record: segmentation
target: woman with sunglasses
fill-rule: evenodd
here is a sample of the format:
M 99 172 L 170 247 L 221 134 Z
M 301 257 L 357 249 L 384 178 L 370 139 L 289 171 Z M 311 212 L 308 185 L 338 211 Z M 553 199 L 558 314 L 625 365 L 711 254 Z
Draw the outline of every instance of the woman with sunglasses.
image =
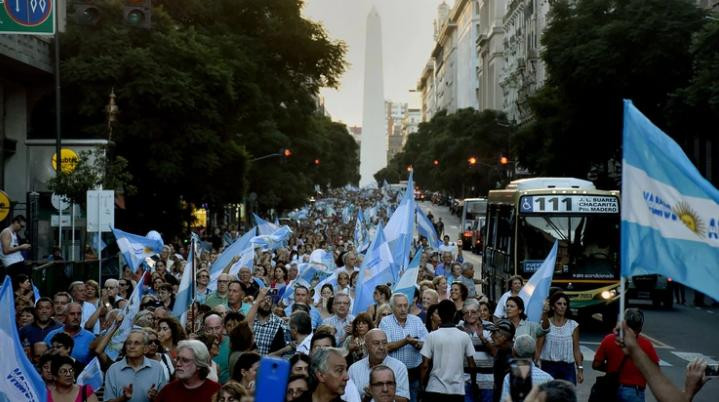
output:
M 99 402 L 91 386 L 87 385 L 81 386 L 75 384 L 75 378 L 76 369 L 74 366 L 74 362 L 71 358 L 63 356 L 55 356 L 51 363 L 51 372 L 55 379 L 54 386 L 47 389 L 47 402 L 79 402 L 83 401 L 92 402 Z
M 162 346 L 157 333 L 154 329 L 145 327 L 143 330 L 148 336 L 148 346 L 146 350 L 145 357 L 158 361 L 162 364 L 165 375 L 168 380 L 168 382 L 172 380 L 174 375 L 174 369 L 173 360 L 170 355 L 166 352 Z
M 119 280 L 119 290 L 118 294 L 125 299 L 129 299 L 134 289 L 132 282 L 124 278 Z

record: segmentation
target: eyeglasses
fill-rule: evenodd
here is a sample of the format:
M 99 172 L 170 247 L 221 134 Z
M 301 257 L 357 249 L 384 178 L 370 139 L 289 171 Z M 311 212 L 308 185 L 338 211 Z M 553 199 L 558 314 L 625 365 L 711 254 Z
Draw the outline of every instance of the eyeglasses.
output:
M 68 368 L 66 369 L 62 368 L 58 370 L 58 373 L 61 375 L 72 375 L 74 374 L 74 370 L 72 368 Z
M 184 365 L 194 363 L 194 359 L 190 359 L 181 357 L 179 357 L 176 359 L 176 363 L 179 365 Z
M 228 283 L 231 281 L 227 280 L 219 280 L 216 282 L 221 283 Z

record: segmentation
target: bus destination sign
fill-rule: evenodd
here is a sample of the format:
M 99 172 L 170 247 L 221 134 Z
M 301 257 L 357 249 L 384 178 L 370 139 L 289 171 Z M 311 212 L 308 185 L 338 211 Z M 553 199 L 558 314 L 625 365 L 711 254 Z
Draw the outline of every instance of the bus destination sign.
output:
M 584 195 L 577 195 L 551 194 L 553 195 L 533 196 L 523 196 L 520 201 L 520 213 L 581 213 L 612 214 L 619 213 L 619 203 L 617 198 L 612 196 Z

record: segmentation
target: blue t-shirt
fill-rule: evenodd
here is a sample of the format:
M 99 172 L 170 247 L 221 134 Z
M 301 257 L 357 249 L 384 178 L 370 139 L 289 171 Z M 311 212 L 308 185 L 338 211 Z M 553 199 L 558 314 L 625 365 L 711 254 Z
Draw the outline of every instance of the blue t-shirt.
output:
M 81 328 L 79 332 L 72 336 L 74 342 L 74 346 L 70 355 L 77 360 L 80 364 L 85 365 L 90 361 L 92 355 L 90 349 L 91 342 L 95 339 L 95 335 L 88 331 Z M 64 327 L 60 327 L 48 333 L 44 340 L 51 347 L 51 339 L 56 334 L 64 331 Z

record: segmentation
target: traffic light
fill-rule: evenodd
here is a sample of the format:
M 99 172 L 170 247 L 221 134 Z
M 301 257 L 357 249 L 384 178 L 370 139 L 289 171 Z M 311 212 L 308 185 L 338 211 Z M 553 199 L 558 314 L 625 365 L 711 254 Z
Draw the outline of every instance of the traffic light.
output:
M 76 1 L 72 3 L 74 10 L 73 17 L 78 24 L 83 25 L 90 25 L 92 26 L 97 25 L 100 19 L 100 12 L 94 0 L 82 0 L 80 1 Z
M 123 14 L 124 20 L 128 25 L 139 28 L 150 29 L 151 25 L 151 0 L 124 0 Z
M 314 159 L 314 165 L 319 166 L 321 161 L 319 160 L 321 159 Z
M 433 162 L 434 167 L 435 166 L 439 166 L 439 160 L 435 159 Z
M 288 148 L 283 148 L 281 151 L 281 155 L 286 158 L 288 158 L 292 156 L 292 151 Z
M 509 158 L 503 155 L 501 157 L 500 155 L 499 163 L 502 165 L 507 165 L 509 162 Z

